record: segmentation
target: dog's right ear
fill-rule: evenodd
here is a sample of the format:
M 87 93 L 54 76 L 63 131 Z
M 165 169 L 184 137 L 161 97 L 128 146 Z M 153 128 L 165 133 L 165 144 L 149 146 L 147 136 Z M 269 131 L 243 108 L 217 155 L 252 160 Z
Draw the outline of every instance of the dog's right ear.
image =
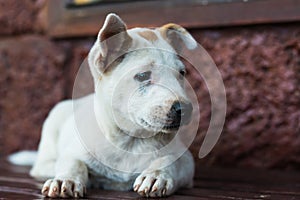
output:
M 159 28 L 159 30 L 161 34 L 171 45 L 177 52 L 177 53 L 181 53 L 184 45 L 187 49 L 192 50 L 196 48 L 197 47 L 197 43 L 196 41 L 190 33 L 188 33 L 188 31 L 181 26 L 177 24 L 171 23 L 164 25 L 163 26 Z
M 103 27 L 100 29 L 96 43 L 94 46 L 98 46 L 97 51 L 93 53 L 96 53 L 94 63 L 100 72 L 104 73 L 108 69 L 117 57 L 121 55 L 126 52 L 130 46 L 131 38 L 128 34 L 126 25 L 118 15 L 112 13 L 107 15 Z

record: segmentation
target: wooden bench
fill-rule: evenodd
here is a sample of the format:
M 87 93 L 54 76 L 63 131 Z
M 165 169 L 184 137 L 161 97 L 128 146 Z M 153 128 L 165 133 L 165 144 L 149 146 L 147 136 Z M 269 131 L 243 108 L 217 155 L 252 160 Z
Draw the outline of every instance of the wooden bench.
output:
M 203 168 L 198 168 L 196 172 L 195 185 L 193 189 L 182 189 L 167 199 L 193 199 L 197 200 L 206 199 L 275 199 L 282 200 L 291 199 L 295 200 L 300 199 L 300 173 L 294 172 L 267 171 L 231 169 Z M 0 199 L 35 199 L 44 198 L 40 194 L 40 190 L 42 183 L 31 178 L 28 174 L 29 168 L 11 165 L 2 159 L 0 163 Z M 97 189 L 89 189 L 87 198 L 92 199 L 142 199 L 135 192 L 129 191 L 131 192 L 108 191 Z

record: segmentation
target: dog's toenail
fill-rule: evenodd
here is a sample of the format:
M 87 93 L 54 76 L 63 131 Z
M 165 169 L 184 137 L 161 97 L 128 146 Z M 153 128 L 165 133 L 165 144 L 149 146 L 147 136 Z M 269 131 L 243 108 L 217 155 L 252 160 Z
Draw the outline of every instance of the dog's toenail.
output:
M 148 191 L 148 187 L 147 186 L 144 190 L 144 194 L 145 192 L 147 195 Z
M 136 192 L 140 186 L 139 184 L 134 187 L 134 191 Z
M 152 192 L 156 192 L 158 189 L 159 188 L 155 187 L 152 189 Z
M 44 193 L 48 192 L 49 188 L 50 187 L 46 187 L 42 189 L 42 193 Z
M 166 189 L 165 187 L 162 191 L 162 196 L 166 196 Z

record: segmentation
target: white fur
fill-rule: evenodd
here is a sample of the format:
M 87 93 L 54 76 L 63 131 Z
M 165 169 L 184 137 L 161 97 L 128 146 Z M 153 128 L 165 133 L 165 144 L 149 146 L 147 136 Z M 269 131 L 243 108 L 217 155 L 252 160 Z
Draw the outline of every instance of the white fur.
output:
M 8 161 L 12 163 L 12 164 L 24 166 L 32 166 L 34 163 L 37 157 L 37 152 L 35 151 L 20 151 L 22 152 L 15 153 L 11 155 L 8 157 Z
M 180 140 L 172 131 L 162 130 L 166 115 L 175 100 L 189 101 L 183 88 L 183 83 L 178 77 L 178 71 L 184 67 L 180 60 L 174 55 L 174 50 L 168 42 L 163 39 L 158 30 L 154 30 L 158 40 L 154 42 L 150 42 L 139 36 L 138 32 L 145 29 L 138 28 L 128 30 L 128 35 L 133 39 L 129 51 L 136 50 L 127 54 L 125 58 L 110 72 L 101 72 L 97 57 L 102 51 L 98 39 L 89 54 L 89 62 L 95 83 L 95 93 L 74 101 L 63 101 L 53 108 L 43 126 L 41 142 L 39 146 L 37 159 L 30 173 L 33 176 L 39 178 L 44 177 L 48 178 L 43 187 L 42 192 L 45 196 L 54 197 L 81 197 L 85 195 L 85 186 L 100 186 L 106 189 L 123 190 L 133 189 L 142 196 L 159 197 L 169 195 L 181 187 L 191 187 L 194 171 L 194 161 L 188 150 L 180 158 L 176 157 L 185 147 Z M 141 87 L 132 79 L 137 72 L 152 70 L 152 86 L 146 88 L 147 92 L 138 91 Z M 170 145 L 165 152 L 158 152 L 160 148 L 167 146 L 170 141 L 174 141 L 175 146 Z M 106 20 L 117 19 L 111 13 Z M 141 123 L 141 119 L 147 121 L 148 125 Z M 163 51 L 156 51 L 160 48 L 166 49 Z M 106 21 L 105 28 L 110 24 Z M 135 51 L 140 48 L 147 48 L 142 50 Z

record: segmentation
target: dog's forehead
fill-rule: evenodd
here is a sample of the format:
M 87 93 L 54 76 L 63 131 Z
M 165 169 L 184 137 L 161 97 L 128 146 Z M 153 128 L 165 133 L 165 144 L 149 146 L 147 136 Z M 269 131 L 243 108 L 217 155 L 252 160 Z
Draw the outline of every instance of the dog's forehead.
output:
M 132 48 L 145 48 L 152 47 L 159 48 L 174 52 L 174 50 L 171 46 L 166 40 L 165 38 L 158 29 L 142 28 L 134 28 L 128 30 L 128 33 L 131 37 L 133 39 L 132 44 Z
M 115 69 L 121 73 L 122 74 L 125 70 L 127 74 L 128 73 L 134 74 L 138 72 L 151 71 L 155 71 L 161 73 L 168 73 L 173 71 L 173 70 L 177 71 L 185 68 L 184 64 L 181 61 L 177 56 L 176 54 L 160 50 L 161 49 L 143 49 L 145 50 L 140 50 L 132 52 L 129 53 L 119 67 Z
M 136 58 L 135 63 L 145 67 L 148 63 L 149 66 L 168 65 L 169 67 L 176 68 L 180 67 L 180 68 L 184 67 L 178 57 L 177 53 L 173 48 L 168 42 L 158 29 L 142 28 L 134 28 L 128 30 L 128 34 L 132 37 L 132 45 L 129 51 L 135 51 L 131 55 Z
M 158 37 L 154 31 L 149 29 L 144 29 L 146 30 L 142 30 L 138 32 L 137 33 L 137 34 L 146 40 L 148 40 L 150 42 L 155 42 L 160 39 Z

